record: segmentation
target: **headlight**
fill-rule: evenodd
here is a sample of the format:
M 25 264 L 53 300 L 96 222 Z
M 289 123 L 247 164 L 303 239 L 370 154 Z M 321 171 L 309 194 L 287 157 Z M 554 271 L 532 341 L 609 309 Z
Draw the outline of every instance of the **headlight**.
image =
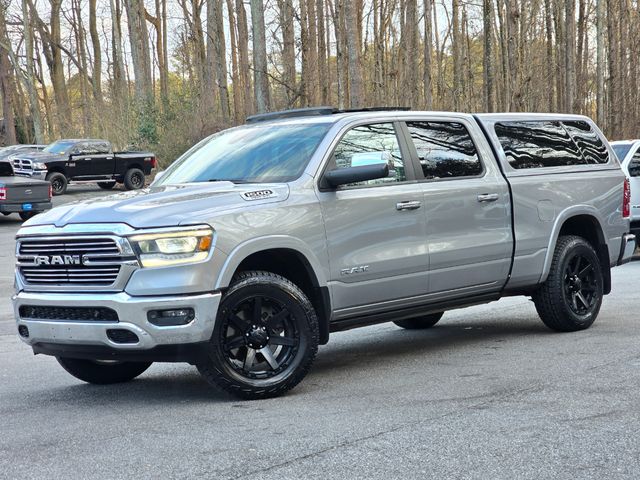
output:
M 47 165 L 45 163 L 39 162 L 35 162 L 32 164 L 33 168 L 34 169 L 41 170 L 45 170 L 47 169 Z
M 143 267 L 157 267 L 193 263 L 206 260 L 213 245 L 213 231 L 210 227 L 194 228 L 132 235 L 129 239 Z

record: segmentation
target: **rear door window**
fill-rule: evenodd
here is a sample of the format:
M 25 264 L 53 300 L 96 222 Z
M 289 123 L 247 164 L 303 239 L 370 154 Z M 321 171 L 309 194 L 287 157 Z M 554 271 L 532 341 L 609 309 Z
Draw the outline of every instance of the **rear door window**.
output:
M 552 121 L 526 121 L 522 122 L 503 122 L 495 124 L 495 130 L 508 162 L 514 169 L 524 169 L 578 165 L 587 163 L 577 146 L 560 122 Z
M 478 176 L 484 171 L 474 143 L 465 126 L 460 123 L 451 122 L 415 121 L 413 122 L 406 122 L 411 138 L 416 149 L 419 161 L 425 178 L 432 179 Z
M 568 121 L 562 123 L 570 135 L 581 151 L 588 164 L 604 164 L 609 162 L 609 152 L 599 136 L 586 121 Z

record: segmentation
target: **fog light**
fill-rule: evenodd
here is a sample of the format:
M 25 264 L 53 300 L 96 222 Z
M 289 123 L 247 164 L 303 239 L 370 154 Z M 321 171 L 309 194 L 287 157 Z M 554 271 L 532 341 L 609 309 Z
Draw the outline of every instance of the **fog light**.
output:
M 24 325 L 20 325 L 18 328 L 19 335 L 23 337 L 24 338 L 28 338 L 29 336 L 29 332 L 28 327 Z
M 195 317 L 195 311 L 191 308 L 184 308 L 182 309 L 160 310 L 153 310 L 148 312 L 147 317 L 149 322 L 157 326 L 170 326 L 185 325 L 191 322 Z

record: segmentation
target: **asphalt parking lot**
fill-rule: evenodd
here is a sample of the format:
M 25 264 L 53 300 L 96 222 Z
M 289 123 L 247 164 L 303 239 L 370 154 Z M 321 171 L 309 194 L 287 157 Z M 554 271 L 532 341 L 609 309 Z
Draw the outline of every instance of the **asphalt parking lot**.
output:
M 67 375 L 51 357 L 35 356 L 16 336 L 10 304 L 13 276 L 13 238 L 21 223 L 17 217 L 0 217 L 0 455 L 0 479 L 45 478 L 181 478 L 324 479 L 415 478 L 506 479 L 582 478 L 635 479 L 640 476 L 640 315 L 640 260 L 613 270 L 613 293 L 606 298 L 597 323 L 587 331 L 568 334 L 552 333 L 543 326 L 528 298 L 511 298 L 483 306 L 448 312 L 436 327 L 424 332 L 407 331 L 385 324 L 333 335 L 329 344 L 321 348 L 314 367 L 304 382 L 283 398 L 243 403 L 209 388 L 191 365 L 157 364 L 132 383 L 114 386 L 89 386 Z M 105 194 L 95 186 L 71 187 L 69 195 L 55 198 L 56 203 Z

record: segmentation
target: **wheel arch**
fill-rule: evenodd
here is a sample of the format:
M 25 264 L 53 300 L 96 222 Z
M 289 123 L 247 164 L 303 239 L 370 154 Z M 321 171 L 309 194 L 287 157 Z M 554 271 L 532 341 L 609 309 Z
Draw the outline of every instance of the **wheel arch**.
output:
M 607 240 L 604 234 L 603 222 L 598 211 L 594 207 L 588 206 L 577 206 L 570 209 L 565 210 L 556 219 L 549 242 L 540 283 L 543 283 L 548 277 L 556 245 L 560 236 L 567 235 L 576 235 L 586 239 L 592 245 L 596 252 L 600 261 L 604 281 L 603 290 L 606 295 L 611 292 L 611 279 L 609 250 Z
M 274 239 L 261 239 L 247 242 L 237 247 L 228 257 L 219 276 L 215 289 L 224 290 L 229 286 L 238 272 L 252 270 L 264 270 L 281 275 L 296 284 L 307 296 L 311 300 L 319 320 L 320 344 L 327 344 L 329 335 L 329 323 L 331 315 L 331 302 L 327 283 L 318 258 L 303 245 L 290 237 L 280 236 Z
M 63 175 L 68 179 L 69 178 L 68 176 L 65 168 L 61 166 L 50 166 L 52 167 L 47 167 L 47 175 L 51 173 L 59 173 Z

